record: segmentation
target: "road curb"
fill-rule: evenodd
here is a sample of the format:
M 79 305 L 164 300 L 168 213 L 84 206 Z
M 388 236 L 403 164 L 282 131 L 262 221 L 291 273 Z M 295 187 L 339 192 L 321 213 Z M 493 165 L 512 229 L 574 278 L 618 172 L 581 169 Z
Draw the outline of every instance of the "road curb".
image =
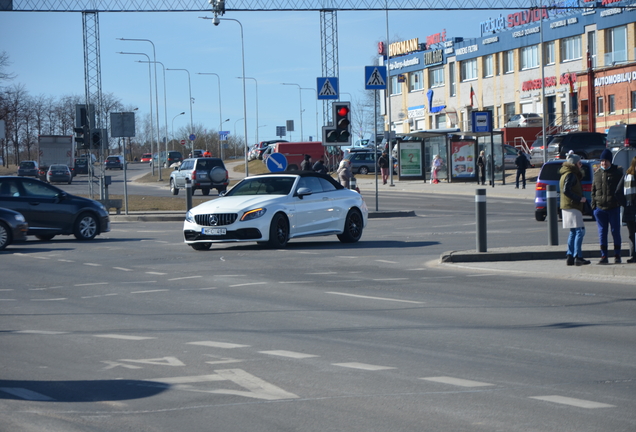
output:
M 386 218 L 407 217 L 411 217 L 416 216 L 415 211 L 411 210 L 406 210 L 404 211 L 370 211 L 368 216 L 370 219 L 379 218 Z
M 512 261 L 545 260 L 565 260 L 567 245 L 561 246 L 551 246 L 539 247 L 540 251 L 535 247 L 528 248 L 529 250 L 519 251 L 524 247 L 514 248 L 498 248 L 488 252 L 478 252 L 474 250 L 450 251 L 442 253 L 439 260 L 440 263 L 468 263 L 481 262 Z M 594 258 L 600 258 L 600 250 L 591 248 L 587 249 L 584 246 L 583 257 L 587 259 Z M 623 248 L 620 253 L 624 257 L 629 257 L 630 250 Z

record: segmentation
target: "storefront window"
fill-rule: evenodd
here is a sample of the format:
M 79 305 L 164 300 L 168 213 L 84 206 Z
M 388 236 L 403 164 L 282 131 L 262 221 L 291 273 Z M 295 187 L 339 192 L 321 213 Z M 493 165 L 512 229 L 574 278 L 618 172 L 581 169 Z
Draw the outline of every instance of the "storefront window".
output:
M 582 58 L 581 45 L 581 36 L 580 35 L 568 38 L 561 39 L 561 52 L 562 62 L 570 61 L 580 59 Z
M 471 80 L 479 78 L 478 77 L 477 59 L 466 60 L 461 62 L 461 80 L 466 81 Z
M 556 42 L 552 41 L 551 42 L 547 42 L 545 45 L 545 61 L 546 65 L 554 64 L 555 62 L 555 43 Z
M 396 75 L 391 77 L 390 88 L 391 86 L 391 94 L 394 95 L 401 94 L 402 92 L 402 85 L 398 80 L 398 76 Z
M 596 105 L 597 107 L 597 115 L 600 116 L 604 115 L 604 110 L 603 97 L 599 97 L 598 96 Z
M 494 74 L 493 55 L 488 55 L 483 57 L 483 67 L 484 77 L 492 77 Z
M 417 71 L 409 74 L 409 83 L 410 87 L 409 87 L 411 92 L 415 91 L 422 90 L 423 86 L 423 71 Z
M 606 30 L 606 44 L 605 65 L 610 65 L 614 63 L 627 61 L 627 26 L 620 26 L 622 27 L 617 27 Z
M 535 45 L 527 47 L 521 48 L 520 52 L 521 60 L 521 69 L 524 70 L 539 67 L 538 51 L 538 47 L 539 46 Z
M 610 114 L 614 114 L 615 112 L 615 95 L 608 95 L 608 113 Z
M 504 52 L 504 59 L 503 63 L 504 73 L 510 73 L 514 72 L 514 52 L 515 51 L 512 50 Z
M 444 68 L 442 67 L 437 67 L 435 68 L 430 68 L 429 71 L 429 83 L 430 87 L 439 87 L 444 85 Z

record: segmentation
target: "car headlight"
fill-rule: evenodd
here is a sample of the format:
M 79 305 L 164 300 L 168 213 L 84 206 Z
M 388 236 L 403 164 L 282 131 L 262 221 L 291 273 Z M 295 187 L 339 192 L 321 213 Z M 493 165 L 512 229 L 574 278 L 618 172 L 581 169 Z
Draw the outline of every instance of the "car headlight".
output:
M 259 208 L 247 211 L 246 211 L 243 215 L 240 220 L 242 221 L 246 221 L 256 219 L 263 216 L 266 212 L 266 208 Z
M 26 220 L 22 214 L 18 214 L 14 216 L 17 222 L 23 223 L 27 221 Z
M 193 213 L 189 210 L 190 211 L 187 211 L 185 218 L 186 221 L 192 223 L 196 223 Z

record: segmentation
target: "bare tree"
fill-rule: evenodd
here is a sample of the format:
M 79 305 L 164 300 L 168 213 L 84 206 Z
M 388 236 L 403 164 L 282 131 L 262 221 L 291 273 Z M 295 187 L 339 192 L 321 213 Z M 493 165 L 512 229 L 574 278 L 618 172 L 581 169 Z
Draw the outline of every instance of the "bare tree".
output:
M 17 75 L 7 72 L 5 72 L 5 68 L 6 68 L 11 64 L 9 60 L 9 55 L 5 52 L 7 51 L 4 51 L 0 52 L 0 84 L 2 81 L 6 81 L 14 79 Z
M 23 84 L 16 84 L 6 90 L 4 99 L 7 109 L 7 113 L 5 118 L 7 130 L 7 139 L 9 136 L 13 147 L 14 159 L 14 163 L 17 165 L 20 159 L 20 144 L 21 132 L 23 128 L 23 123 L 22 123 L 25 105 L 28 94 Z

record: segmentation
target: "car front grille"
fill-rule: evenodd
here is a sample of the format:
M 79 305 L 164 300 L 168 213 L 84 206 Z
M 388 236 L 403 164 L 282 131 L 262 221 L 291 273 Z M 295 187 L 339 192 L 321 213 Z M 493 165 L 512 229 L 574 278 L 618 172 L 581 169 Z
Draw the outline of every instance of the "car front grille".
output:
M 203 214 L 199 215 L 195 215 L 195 220 L 198 225 L 205 226 L 221 226 L 230 225 L 234 223 L 237 218 L 237 214 Z M 213 223 L 214 218 L 216 218 L 216 223 Z

